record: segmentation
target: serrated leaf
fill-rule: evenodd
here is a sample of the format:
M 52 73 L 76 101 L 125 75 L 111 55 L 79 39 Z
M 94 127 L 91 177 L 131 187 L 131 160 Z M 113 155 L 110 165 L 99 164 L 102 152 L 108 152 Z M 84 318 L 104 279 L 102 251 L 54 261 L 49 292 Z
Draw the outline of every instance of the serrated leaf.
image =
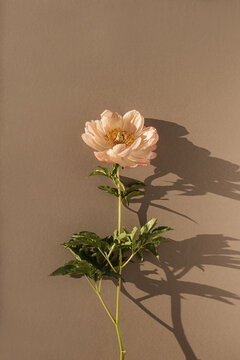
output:
M 98 186 L 99 189 L 111 194 L 117 197 L 118 197 L 118 190 L 115 188 L 113 188 L 109 186 L 105 185 L 106 186 Z
M 100 241 L 95 240 L 84 237 L 80 237 L 78 238 L 72 239 L 65 243 L 64 244 L 65 247 L 71 247 L 84 245 L 94 247 L 99 247 L 101 245 Z
M 155 218 L 153 218 L 149 221 L 143 226 L 142 227 L 140 230 L 141 235 L 142 234 L 149 233 L 152 228 L 154 227 L 157 222 L 157 219 Z
M 97 247 L 101 246 L 101 239 L 98 235 L 93 232 L 92 232 L 83 231 L 76 234 L 73 234 L 71 239 L 67 242 L 63 244 L 66 247 L 71 247 L 84 245 L 88 246 Z
M 82 275 L 86 274 L 87 275 L 92 275 L 90 274 L 94 273 L 95 269 L 93 265 L 84 260 L 80 261 L 76 260 L 73 260 L 68 262 L 64 265 L 55 270 L 54 272 L 50 274 L 50 276 L 65 275 L 70 275 L 75 274 Z
M 90 239 L 97 240 L 101 240 L 101 239 L 96 233 L 92 232 L 85 231 L 81 231 L 81 232 L 73 234 L 72 237 L 73 239 L 81 237 L 88 237 Z

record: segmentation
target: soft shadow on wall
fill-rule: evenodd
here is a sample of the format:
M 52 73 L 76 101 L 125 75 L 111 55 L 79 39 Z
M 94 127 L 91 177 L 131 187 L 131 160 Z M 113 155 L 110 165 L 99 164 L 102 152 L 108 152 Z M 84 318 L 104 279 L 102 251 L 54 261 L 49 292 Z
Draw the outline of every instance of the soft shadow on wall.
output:
M 185 128 L 175 123 L 162 120 L 150 119 L 145 119 L 146 126 L 154 126 L 161 135 L 161 139 L 157 149 L 158 156 L 150 162 L 155 167 L 154 174 L 147 177 L 144 181 L 146 185 L 145 190 L 145 196 L 131 201 L 131 203 L 139 203 L 140 207 L 137 212 L 141 226 L 147 222 L 147 213 L 150 206 L 156 207 L 176 214 L 195 222 L 192 218 L 185 214 L 180 213 L 163 205 L 156 204 L 154 201 L 167 201 L 166 195 L 172 191 L 180 191 L 182 196 L 188 196 L 203 195 L 211 193 L 236 200 L 240 200 L 240 166 L 231 162 L 211 156 L 210 151 L 195 145 L 184 136 L 189 134 Z M 152 185 L 154 181 L 170 173 L 174 174 L 179 178 L 174 182 L 170 182 L 167 186 L 163 184 L 159 185 Z M 133 180 L 126 177 L 121 177 L 127 182 Z
M 200 360 L 194 352 L 186 336 L 181 316 L 181 303 L 184 293 L 220 301 L 229 304 L 233 304 L 232 300 L 240 300 L 239 296 L 231 292 L 215 287 L 182 280 L 184 276 L 196 267 L 204 271 L 204 265 L 213 265 L 227 268 L 240 269 L 240 252 L 231 249 L 230 242 L 239 240 L 219 234 L 201 234 L 194 237 L 180 241 L 173 241 L 161 244 L 159 248 L 160 263 L 146 253 L 146 259 L 157 267 L 161 268 L 165 275 L 165 279 L 151 279 L 151 275 L 159 271 L 141 271 L 141 264 L 137 263 L 134 267 L 134 272 L 130 270 L 126 271 L 125 278 L 127 282 L 132 282 L 138 288 L 145 292 L 144 296 L 137 298 L 133 297 L 124 286 L 122 292 L 144 311 L 156 321 L 170 331 L 176 338 L 187 360 Z M 185 137 L 189 133 L 184 127 L 174 123 L 162 120 L 146 119 L 146 126 L 155 126 L 161 135 L 161 148 L 157 150 L 162 153 L 151 163 L 155 166 L 154 173 L 145 179 L 146 188 L 145 195 L 139 198 L 135 198 L 130 202 L 141 204 L 137 212 L 141 226 L 147 222 L 147 214 L 149 207 L 153 206 L 163 210 L 172 212 L 191 221 L 195 221 L 186 214 L 182 214 L 164 205 L 157 204 L 153 201 L 162 200 L 166 201 L 166 195 L 171 191 L 180 191 L 182 196 L 203 195 L 207 193 L 212 193 L 240 201 L 240 166 L 212 156 L 208 150 L 196 146 Z M 170 325 L 161 320 L 158 315 L 151 312 L 143 303 L 146 299 L 166 294 L 170 297 L 172 325 Z M 179 179 L 168 185 L 152 185 L 153 181 L 170 173 L 176 174 Z M 133 179 L 123 177 L 125 183 Z
M 125 280 L 132 283 L 147 294 L 138 298 L 133 297 L 124 285 L 122 292 L 152 318 L 171 332 L 178 342 L 187 360 L 200 360 L 194 352 L 186 336 L 183 323 L 181 317 L 181 303 L 185 295 L 193 295 L 223 302 L 227 304 L 234 305 L 231 300 L 240 300 L 239 296 L 226 290 L 211 286 L 182 280 L 183 277 L 195 267 L 204 271 L 204 265 L 210 265 L 219 266 L 227 268 L 240 269 L 240 252 L 231 249 L 229 242 L 240 240 L 217 234 L 202 234 L 195 237 L 179 241 L 173 241 L 166 243 L 162 243 L 159 247 L 159 252 L 160 262 L 147 253 L 145 259 L 163 270 L 166 279 L 152 279 L 150 275 L 158 273 L 158 269 L 151 271 L 147 271 L 141 270 L 141 263 L 134 263 L 134 269 L 128 269 L 124 275 Z M 145 300 L 161 295 L 168 295 L 170 299 L 172 324 L 170 325 L 161 320 L 156 313 L 152 313 L 144 304 Z

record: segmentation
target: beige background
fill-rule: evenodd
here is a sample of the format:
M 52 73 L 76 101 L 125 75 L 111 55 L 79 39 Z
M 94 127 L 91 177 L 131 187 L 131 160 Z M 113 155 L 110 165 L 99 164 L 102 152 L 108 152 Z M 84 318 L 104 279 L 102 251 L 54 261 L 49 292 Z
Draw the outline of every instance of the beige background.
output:
M 146 218 L 159 217 L 159 224 L 172 226 L 175 230 L 171 235 L 174 241 L 159 248 L 162 269 L 150 255 L 144 265 L 131 265 L 125 275 L 127 282 L 121 298 L 121 317 L 123 337 L 129 360 L 149 359 L 174 360 L 238 360 L 240 356 L 239 330 L 239 258 L 240 244 L 239 224 L 240 174 L 239 170 L 240 60 L 240 0 L 151 0 L 145 1 L 75 0 L 2 0 L 1 5 L 1 73 L 2 84 L 1 123 L 1 153 L 2 167 L 1 196 L 0 351 L 2 360 L 73 360 L 118 359 L 118 345 L 113 327 L 91 289 L 84 279 L 77 280 L 65 277 L 52 278 L 47 275 L 70 257 L 59 245 L 79 230 L 91 230 L 103 235 L 116 229 L 117 218 L 116 202 L 108 195 L 97 190 L 95 186 L 104 183 L 102 178 L 88 178 L 88 174 L 99 164 L 80 137 L 85 121 L 97 118 L 105 108 L 123 113 L 136 108 L 147 118 L 146 122 L 157 127 L 160 137 L 157 159 L 149 167 L 123 171 L 125 176 L 143 180 L 148 184 L 146 196 L 131 206 L 134 211 L 124 209 L 123 220 L 130 228 Z M 102 288 L 110 308 L 114 305 L 113 284 L 107 280 Z

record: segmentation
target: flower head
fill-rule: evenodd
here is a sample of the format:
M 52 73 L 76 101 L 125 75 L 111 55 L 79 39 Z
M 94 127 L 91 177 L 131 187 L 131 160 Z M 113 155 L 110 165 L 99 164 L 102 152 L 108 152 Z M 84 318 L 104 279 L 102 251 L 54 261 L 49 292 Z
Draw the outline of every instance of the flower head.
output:
M 85 133 L 81 135 L 84 142 L 95 150 L 94 154 L 99 161 L 118 164 L 123 167 L 128 167 L 145 166 L 150 164 L 150 160 L 156 157 L 158 155 L 154 152 L 159 137 L 157 131 L 154 127 L 144 127 L 144 118 L 138 111 L 134 110 L 128 112 L 123 116 L 115 112 L 115 114 L 109 110 L 105 110 L 101 115 L 100 120 L 93 120 L 85 123 Z

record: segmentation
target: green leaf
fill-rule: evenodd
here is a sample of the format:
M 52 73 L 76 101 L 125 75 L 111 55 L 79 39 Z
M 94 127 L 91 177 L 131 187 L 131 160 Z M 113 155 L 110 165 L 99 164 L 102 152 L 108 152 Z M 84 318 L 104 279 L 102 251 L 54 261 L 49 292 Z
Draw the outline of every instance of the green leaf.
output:
M 75 274 L 82 275 L 86 274 L 87 275 L 92 275 L 95 271 L 95 269 L 93 265 L 84 260 L 80 261 L 76 260 L 73 260 L 66 263 L 66 264 L 61 267 L 60 267 L 50 274 L 50 276 L 65 275 L 71 275 Z
M 88 246 L 95 247 L 99 247 L 101 245 L 100 242 L 100 241 L 95 240 L 84 237 L 80 237 L 78 238 L 72 239 L 65 243 L 64 244 L 65 247 L 74 247 L 83 245 Z
M 111 194 L 117 197 L 118 197 L 118 190 L 115 188 L 113 188 L 109 186 L 105 185 L 106 186 L 98 186 L 99 189 Z
M 156 257 L 159 261 L 159 255 L 154 244 L 148 244 L 144 247 L 151 252 L 155 257 L 156 255 Z
M 101 239 L 96 233 L 92 232 L 85 231 L 81 231 L 81 232 L 73 234 L 72 237 L 73 239 L 83 237 L 88 237 L 90 239 L 97 240 L 101 240 Z
M 85 245 L 88 246 L 97 247 L 101 246 L 101 239 L 98 235 L 93 232 L 92 232 L 83 231 L 76 234 L 73 234 L 71 239 L 67 242 L 63 244 L 65 248 L 70 247 Z
M 173 230 L 173 229 L 167 226 L 160 226 L 158 227 L 154 229 L 153 229 L 152 233 L 162 233 L 168 231 Z
M 124 232 L 129 234 L 129 232 L 125 226 L 122 226 L 122 227 L 124 231 Z
M 110 171 L 105 167 L 100 165 L 98 167 L 103 170 L 106 174 L 110 175 Z
M 138 181 L 136 182 L 135 182 L 128 184 L 124 187 L 126 187 L 126 191 L 127 190 L 137 187 L 145 186 L 146 185 L 142 182 Z
M 159 245 L 161 242 L 166 241 L 173 241 L 169 238 L 167 238 L 159 236 L 155 237 L 151 236 L 151 242 L 156 245 Z
M 142 263 L 144 260 L 144 259 L 143 255 L 141 251 L 138 251 L 136 254 L 136 255 L 139 259 Z
M 93 172 L 89 174 L 89 177 L 96 175 L 100 175 L 104 176 L 109 177 L 104 171 L 100 170 L 97 170 L 93 171 Z
M 131 234 L 131 239 L 133 242 L 135 238 L 138 230 L 139 229 L 135 226 L 132 231 Z
M 124 198 L 130 197 L 138 195 L 144 195 L 145 193 L 145 191 L 139 190 L 131 190 L 127 191 L 124 195 Z
M 157 219 L 155 218 L 153 218 L 149 221 L 143 226 L 142 227 L 140 230 L 141 235 L 142 234 L 149 233 L 152 228 L 154 227 L 157 222 Z
M 129 199 L 127 198 L 135 196 L 144 195 L 145 193 L 144 191 L 138 190 L 129 190 L 129 191 L 122 193 L 122 197 L 126 202 L 127 206 L 129 206 Z
M 120 242 L 123 242 L 124 244 L 128 243 L 130 245 L 131 243 L 130 238 L 131 240 L 131 235 L 128 233 L 124 232 L 122 233 L 117 236 L 117 240 Z
M 100 175 L 101 175 L 111 178 L 111 174 L 109 170 L 105 167 L 101 166 L 98 166 L 100 169 L 101 170 L 97 169 L 90 174 L 89 176 Z

